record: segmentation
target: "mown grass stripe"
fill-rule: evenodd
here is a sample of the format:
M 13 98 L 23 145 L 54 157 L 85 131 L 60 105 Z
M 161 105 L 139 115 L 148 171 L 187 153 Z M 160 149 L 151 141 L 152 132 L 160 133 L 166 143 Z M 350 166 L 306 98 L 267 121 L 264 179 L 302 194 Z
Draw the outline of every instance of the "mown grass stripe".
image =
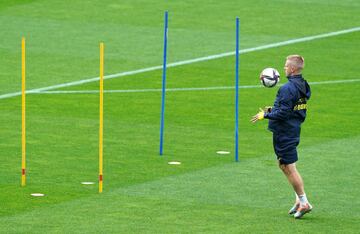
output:
M 297 43 L 305 42 L 320 39 L 341 35 L 358 31 L 360 31 L 360 27 L 354 27 L 352 28 L 316 35 L 293 39 L 285 41 L 273 43 L 268 44 L 250 48 L 240 50 L 240 54 L 248 53 L 262 50 L 266 49 L 279 47 Z M 87 78 L 82 80 L 60 84 L 34 89 L 27 91 L 30 93 L 46 91 L 67 87 L 80 85 L 84 84 L 98 81 L 100 77 L 95 77 L 93 78 Z M 205 61 L 231 56 L 235 54 L 235 51 L 232 51 L 198 58 L 181 61 L 168 64 L 167 67 L 173 67 L 195 63 Z M 130 71 L 118 73 L 113 74 L 104 76 L 104 79 L 109 79 L 122 77 L 152 71 L 163 69 L 161 65 L 156 66 Z M 5 99 L 21 95 L 21 92 L 15 92 L 11 93 L 0 95 L 0 99 Z
M 217 86 L 213 87 L 202 87 L 194 88 L 196 87 L 184 88 L 170 88 L 166 89 L 166 92 L 192 91 L 199 91 L 222 90 L 231 90 L 235 88 L 234 86 Z M 100 92 L 97 90 L 59 90 L 57 91 L 35 91 L 27 92 L 30 94 L 95 94 Z M 160 92 L 163 90 L 159 89 L 131 89 L 127 90 L 104 90 L 105 93 L 134 93 L 155 92 Z M 309 82 L 310 85 L 319 85 L 349 83 L 360 82 L 360 79 L 352 79 L 350 80 L 339 80 L 327 81 Z M 239 86 L 239 88 L 244 89 L 262 88 L 264 86 L 260 85 L 245 85 L 243 86 Z

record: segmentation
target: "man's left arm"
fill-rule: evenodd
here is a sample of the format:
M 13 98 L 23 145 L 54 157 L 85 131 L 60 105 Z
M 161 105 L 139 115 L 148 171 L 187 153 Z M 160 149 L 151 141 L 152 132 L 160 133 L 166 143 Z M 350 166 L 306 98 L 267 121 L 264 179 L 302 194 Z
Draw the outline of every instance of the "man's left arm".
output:
M 271 111 L 267 111 L 260 108 L 260 110 L 257 114 L 252 117 L 251 122 L 255 123 L 259 120 L 263 120 L 264 118 L 274 120 L 284 120 L 288 119 L 293 110 L 293 108 L 295 97 L 293 93 L 291 91 L 289 87 L 284 86 L 279 89 L 279 93 L 277 97 L 277 102 L 279 103 L 279 107 L 271 108 Z
M 291 114 L 292 113 L 294 104 L 295 96 L 289 87 L 287 87 L 283 86 L 280 91 L 280 93 L 278 99 L 279 106 L 278 108 L 274 108 L 269 112 L 265 112 L 264 114 L 264 118 L 274 120 L 284 120 L 288 119 Z

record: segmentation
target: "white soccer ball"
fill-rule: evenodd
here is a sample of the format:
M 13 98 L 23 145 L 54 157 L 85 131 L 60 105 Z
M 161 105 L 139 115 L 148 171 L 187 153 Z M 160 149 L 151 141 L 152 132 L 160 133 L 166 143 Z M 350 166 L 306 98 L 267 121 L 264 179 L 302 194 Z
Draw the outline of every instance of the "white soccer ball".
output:
M 276 69 L 272 68 L 266 68 L 261 72 L 260 76 L 260 80 L 262 84 L 266 87 L 273 87 L 280 81 L 280 77 L 279 73 Z

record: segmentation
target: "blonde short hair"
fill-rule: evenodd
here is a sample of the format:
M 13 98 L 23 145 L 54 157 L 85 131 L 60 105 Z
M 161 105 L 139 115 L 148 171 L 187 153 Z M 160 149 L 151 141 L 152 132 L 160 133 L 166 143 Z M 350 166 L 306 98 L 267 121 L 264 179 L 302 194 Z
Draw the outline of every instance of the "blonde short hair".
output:
M 302 56 L 298 55 L 289 55 L 288 57 L 287 55 L 287 60 L 289 60 L 292 66 L 293 66 L 300 71 L 304 68 L 305 64 L 304 62 L 304 58 Z

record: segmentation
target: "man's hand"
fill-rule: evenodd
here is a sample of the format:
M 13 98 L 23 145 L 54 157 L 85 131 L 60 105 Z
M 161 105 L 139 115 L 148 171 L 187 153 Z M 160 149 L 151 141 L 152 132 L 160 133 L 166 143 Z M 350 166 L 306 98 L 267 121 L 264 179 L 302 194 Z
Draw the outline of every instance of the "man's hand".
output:
M 262 120 L 264 119 L 264 115 L 265 113 L 263 109 L 259 108 L 259 112 L 255 115 L 252 117 L 251 122 L 254 123 L 258 121 L 258 120 Z
M 264 109 L 265 114 L 266 113 L 270 113 L 272 109 L 272 106 L 265 106 Z

